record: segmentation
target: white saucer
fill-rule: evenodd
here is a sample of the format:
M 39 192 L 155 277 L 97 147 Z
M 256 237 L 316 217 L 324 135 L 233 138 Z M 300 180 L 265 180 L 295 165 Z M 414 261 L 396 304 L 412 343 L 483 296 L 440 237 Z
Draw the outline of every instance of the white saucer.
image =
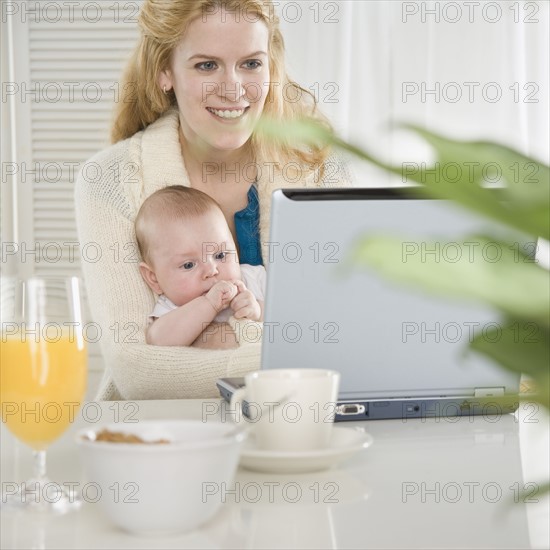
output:
M 326 449 L 296 452 L 282 451 L 271 451 L 257 449 L 253 436 L 244 443 L 240 459 L 240 465 L 250 470 L 272 473 L 301 473 L 318 471 L 330 468 L 362 449 L 365 449 L 372 444 L 373 440 L 372 436 L 356 428 L 334 427 L 332 430 L 330 444 Z

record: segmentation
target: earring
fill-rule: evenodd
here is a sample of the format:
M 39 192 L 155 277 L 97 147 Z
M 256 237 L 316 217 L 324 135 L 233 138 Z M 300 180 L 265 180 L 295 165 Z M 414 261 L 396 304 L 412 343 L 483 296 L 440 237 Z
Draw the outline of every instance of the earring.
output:
M 167 94 L 166 85 L 163 86 L 163 91 L 165 95 Z

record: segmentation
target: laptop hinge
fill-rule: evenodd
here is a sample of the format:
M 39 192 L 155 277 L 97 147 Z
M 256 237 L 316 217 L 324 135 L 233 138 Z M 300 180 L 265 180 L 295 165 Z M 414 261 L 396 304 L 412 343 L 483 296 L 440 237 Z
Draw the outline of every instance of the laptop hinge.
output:
M 483 397 L 504 396 L 504 387 L 488 387 L 486 388 L 475 388 L 474 397 Z

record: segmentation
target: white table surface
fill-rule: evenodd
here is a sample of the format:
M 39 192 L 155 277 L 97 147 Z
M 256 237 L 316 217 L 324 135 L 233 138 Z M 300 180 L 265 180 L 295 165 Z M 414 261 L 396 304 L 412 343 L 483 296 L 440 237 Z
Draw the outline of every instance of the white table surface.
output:
M 370 421 L 339 424 L 363 428 L 374 437 L 373 445 L 336 468 L 324 472 L 296 475 L 259 474 L 239 468 L 236 479 L 240 501 L 228 494 L 227 501 L 215 518 L 201 528 L 188 534 L 170 537 L 136 537 L 114 527 L 103 514 L 100 503 L 85 503 L 81 510 L 62 516 L 46 516 L 1 511 L 1 548 L 381 548 L 549 548 L 549 499 L 536 494 L 531 498 L 539 502 L 514 502 L 517 489 L 539 486 L 549 477 L 549 423 L 547 413 L 532 403 L 522 403 L 516 415 L 443 419 Z M 70 429 L 48 452 L 48 473 L 52 480 L 86 483 L 73 433 L 98 418 L 96 425 L 133 418 L 142 419 L 178 418 L 201 419 L 204 404 L 221 407 L 220 401 L 185 401 L 109 402 L 89 404 Z M 1 477 L 3 482 L 23 482 L 31 474 L 31 452 L 2 426 L 1 437 Z M 242 489 L 248 482 L 261 491 L 261 500 L 253 502 Z M 292 499 L 298 486 L 303 494 L 294 504 L 285 499 L 284 491 L 292 489 Z

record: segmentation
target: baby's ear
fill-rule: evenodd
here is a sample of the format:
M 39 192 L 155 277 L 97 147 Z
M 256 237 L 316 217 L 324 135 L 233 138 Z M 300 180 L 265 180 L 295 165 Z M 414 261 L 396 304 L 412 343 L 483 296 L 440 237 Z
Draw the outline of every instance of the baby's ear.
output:
M 145 262 L 141 262 L 139 266 L 140 272 L 143 278 L 152 291 L 158 295 L 164 294 L 159 284 L 155 273 L 153 269 Z

